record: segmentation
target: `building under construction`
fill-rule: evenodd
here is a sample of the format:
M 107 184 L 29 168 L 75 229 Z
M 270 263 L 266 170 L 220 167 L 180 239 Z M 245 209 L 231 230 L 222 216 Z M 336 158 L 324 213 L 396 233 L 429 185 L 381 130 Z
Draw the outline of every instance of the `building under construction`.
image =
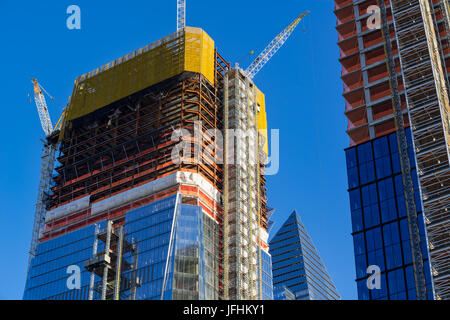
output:
M 44 150 L 31 254 L 24 299 L 272 299 L 271 260 L 268 250 L 268 217 L 264 171 L 268 154 L 267 127 L 264 96 L 251 79 L 281 46 L 301 20 L 302 15 L 275 39 L 252 66 L 251 72 L 231 67 L 229 62 L 220 55 L 213 40 L 200 28 L 184 27 L 182 18 L 177 32 L 77 78 L 69 103 L 56 130 L 46 130 L 47 125 L 42 122 L 48 137 Z M 46 105 L 39 86 L 35 80 L 36 103 L 46 112 Z
M 448 209 L 450 205 L 449 118 L 449 82 L 450 60 L 449 6 L 447 0 L 335 0 L 335 13 L 337 21 L 338 42 L 344 87 L 345 111 L 348 121 L 347 132 L 350 138 L 350 148 L 346 149 L 358 289 L 359 299 L 450 299 L 450 216 Z M 372 289 L 367 286 L 366 280 L 374 271 L 373 266 L 378 267 L 381 274 L 381 288 Z

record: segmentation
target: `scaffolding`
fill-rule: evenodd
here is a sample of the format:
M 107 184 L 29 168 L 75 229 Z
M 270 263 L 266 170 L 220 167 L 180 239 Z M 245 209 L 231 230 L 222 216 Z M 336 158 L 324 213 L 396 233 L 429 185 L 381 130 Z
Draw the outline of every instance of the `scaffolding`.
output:
M 94 300 L 97 295 L 100 300 L 119 300 L 121 297 L 121 282 L 125 289 L 129 289 L 131 293 L 128 297 L 131 301 L 136 299 L 136 290 L 141 280 L 136 276 L 136 272 L 130 272 L 130 277 L 121 277 L 122 273 L 131 270 L 137 270 L 138 254 L 138 248 L 134 241 L 128 241 L 124 235 L 124 229 L 123 225 L 113 230 L 113 221 L 108 219 L 105 230 L 100 230 L 98 225 L 96 226 L 95 237 L 93 248 L 93 257 L 85 262 L 85 268 L 91 273 L 89 289 L 89 300 Z M 131 253 L 132 259 L 130 264 L 123 256 L 128 253 Z M 104 243 L 104 250 L 98 251 L 99 242 Z M 95 282 L 95 275 L 101 278 L 101 282 Z
M 449 125 L 449 101 L 445 72 L 442 66 L 442 60 L 432 15 L 432 9 L 428 0 L 391 0 L 391 8 L 402 70 L 402 74 L 417 163 L 417 168 L 422 196 L 424 217 L 427 227 L 428 244 L 433 277 L 435 295 L 436 299 L 450 299 L 450 239 L 449 235 L 450 227 L 450 217 L 447 212 L 450 200 Z
M 43 228 L 45 221 L 46 208 L 49 201 L 51 180 L 54 167 L 55 157 L 57 146 L 53 143 L 49 141 L 46 141 L 42 151 L 40 177 L 37 200 L 35 207 L 35 212 L 32 236 L 28 264 L 28 269 L 29 269 L 31 261 L 35 254 L 39 240 L 43 232 Z
M 53 209 L 73 201 L 90 195 L 91 202 L 95 202 L 177 171 L 184 170 L 200 173 L 219 190 L 222 190 L 222 166 L 211 161 L 205 161 L 179 164 L 172 162 L 172 149 L 180 142 L 171 140 L 175 129 L 182 128 L 188 130 L 193 135 L 195 122 L 201 122 L 203 133 L 210 129 L 222 128 L 222 94 L 219 87 L 228 64 L 216 53 L 216 85 L 212 85 L 202 74 L 187 72 L 146 89 L 123 100 L 117 101 L 105 109 L 97 111 L 71 122 L 71 128 L 65 130 L 60 146 L 60 153 L 57 159 L 60 165 L 55 168 L 56 175 L 53 179 L 51 199 L 49 209 Z M 203 142 L 203 147 L 207 147 L 207 141 L 192 141 L 197 146 Z M 215 151 L 220 149 L 217 145 Z
M 262 201 L 261 187 L 260 154 L 258 123 L 257 119 L 259 110 L 257 102 L 257 88 L 241 69 L 237 68 L 230 71 L 226 76 L 225 121 L 227 131 L 226 140 L 226 157 L 224 203 L 225 216 L 224 220 L 225 253 L 225 259 L 224 263 L 225 275 L 224 292 L 226 292 L 226 298 L 234 300 L 255 300 L 262 299 L 261 258 L 261 216 L 265 205 Z M 232 136 L 229 130 L 233 130 Z
M 224 161 L 224 174 L 223 197 L 223 225 L 222 223 L 223 230 L 222 235 L 223 251 L 223 255 L 222 266 L 223 264 L 222 278 L 223 294 L 222 294 L 224 301 L 229 299 L 228 289 L 229 267 L 228 269 L 229 259 L 228 224 L 229 224 L 228 209 L 228 187 L 229 183 L 228 168 L 228 156 L 225 152 Z M 224 79 L 224 134 L 223 132 L 224 138 L 225 151 L 227 151 L 230 142 L 229 140 L 230 138 L 228 134 L 229 122 L 229 78 L 228 73 L 226 73 Z
M 390 85 L 392 92 L 392 103 L 394 111 L 394 116 L 397 132 L 397 139 L 399 155 L 402 172 L 403 187 L 405 198 L 406 209 L 409 232 L 410 247 L 414 273 L 416 296 L 418 300 L 426 300 L 427 296 L 425 275 L 420 234 L 416 205 L 414 197 L 414 188 L 408 151 L 408 144 L 405 129 L 400 95 L 398 85 L 397 73 L 393 53 L 389 29 L 387 21 L 387 15 L 384 0 L 378 0 L 381 11 L 381 17 L 383 22 L 382 27 L 382 31 L 386 56 L 386 62 L 390 80 Z

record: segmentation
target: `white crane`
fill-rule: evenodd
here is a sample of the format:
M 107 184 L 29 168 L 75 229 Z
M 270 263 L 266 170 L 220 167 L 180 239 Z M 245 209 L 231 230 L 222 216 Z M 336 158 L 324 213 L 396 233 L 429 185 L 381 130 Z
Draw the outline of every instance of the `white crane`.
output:
M 42 127 L 44 131 L 46 137 L 50 135 L 53 131 L 53 127 L 46 102 L 43 92 L 44 92 L 53 100 L 55 99 L 50 96 L 46 90 L 38 83 L 37 79 L 31 79 L 33 84 L 34 92 L 34 97 L 36 104 L 38 112 Z
M 62 114 L 56 126 L 53 127 L 44 95 L 44 91 L 53 101 L 55 99 L 40 85 L 36 79 L 32 79 L 34 91 L 34 96 L 41 124 L 47 141 L 42 140 L 44 144 L 42 152 L 42 157 L 39 186 L 36 204 L 35 207 L 35 213 L 30 251 L 28 266 L 29 269 L 32 257 L 34 257 L 37 246 L 42 230 L 45 221 L 46 203 L 47 198 L 50 192 L 50 180 L 53 172 L 56 150 L 56 143 L 50 138 L 53 132 L 58 128 L 60 128 L 64 114 Z
M 264 66 L 275 54 L 284 44 L 296 28 L 300 22 L 309 12 L 310 11 L 301 14 L 272 41 L 256 59 L 252 63 L 245 71 L 247 75 L 252 80 L 255 76 Z
M 255 76 L 264 66 L 276 53 L 284 44 L 293 32 L 304 17 L 311 12 L 308 11 L 301 14 L 272 41 L 264 50 L 253 62 L 245 71 L 249 78 L 253 79 Z M 186 25 L 186 0 L 177 0 L 177 31 L 184 29 Z

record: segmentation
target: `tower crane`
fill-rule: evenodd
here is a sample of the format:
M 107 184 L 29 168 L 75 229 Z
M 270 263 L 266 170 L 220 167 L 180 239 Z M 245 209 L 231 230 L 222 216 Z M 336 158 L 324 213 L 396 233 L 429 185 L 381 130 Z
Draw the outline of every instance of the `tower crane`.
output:
M 37 199 L 35 207 L 35 213 L 28 265 L 28 270 L 30 265 L 32 257 L 34 257 L 39 238 L 44 224 L 46 208 L 46 201 L 48 197 L 50 189 L 50 180 L 53 172 L 55 156 L 57 147 L 55 142 L 51 137 L 55 130 L 59 130 L 65 113 L 62 114 L 55 127 L 53 127 L 45 98 L 43 93 L 46 93 L 53 101 L 54 99 L 39 83 L 36 79 L 31 79 L 34 91 L 34 97 L 36 104 L 42 128 L 45 134 L 46 140 L 42 140 L 44 144 L 42 151 L 40 177 Z
M 309 11 L 301 14 L 272 41 L 252 63 L 245 71 L 247 75 L 252 80 L 255 76 L 267 63 L 278 51 L 284 44 L 296 28 L 301 21 L 306 15 L 310 13 Z
M 34 93 L 34 97 L 38 112 L 42 127 L 47 138 L 52 132 L 53 128 L 52 123 L 49 114 L 48 109 L 45 98 L 42 92 L 44 92 L 53 100 L 55 99 L 50 96 L 46 90 L 38 83 L 37 79 L 31 79 L 33 85 Z
M 305 16 L 311 12 L 308 11 L 301 14 L 288 26 L 274 39 L 270 43 L 252 63 L 245 71 L 245 72 L 250 79 L 253 79 L 255 76 L 279 50 L 282 47 Z M 186 25 L 186 0 L 177 0 L 177 31 L 182 30 Z M 253 54 L 253 51 L 250 53 Z
M 179 31 L 183 29 L 186 25 L 186 0 L 177 0 L 177 31 Z

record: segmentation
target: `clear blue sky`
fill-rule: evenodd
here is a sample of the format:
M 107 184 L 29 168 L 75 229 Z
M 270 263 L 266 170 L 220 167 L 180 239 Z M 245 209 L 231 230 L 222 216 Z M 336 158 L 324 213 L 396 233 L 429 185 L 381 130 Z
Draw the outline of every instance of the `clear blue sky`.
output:
M 279 52 L 254 80 L 266 96 L 269 127 L 280 129 L 281 159 L 279 174 L 268 179 L 269 204 L 278 210 L 274 216 L 276 230 L 294 209 L 298 210 L 340 293 L 346 299 L 356 299 L 356 292 L 351 226 L 348 199 L 344 149 L 348 146 L 340 73 L 333 1 L 327 0 L 254 1 L 244 0 L 211 1 L 202 0 L 187 0 L 187 22 L 189 26 L 202 27 L 214 39 L 219 50 L 229 62 L 239 61 L 243 67 L 252 61 L 244 56 L 252 50 L 258 52 L 301 12 L 311 10 L 310 14 Z M 0 160 L 0 196 L 2 223 L 0 233 L 0 299 L 21 299 L 24 287 L 27 261 L 39 175 L 42 131 L 34 103 L 30 103 L 28 95 L 33 93 L 30 78 L 36 77 L 55 98 L 55 102 L 48 101 L 52 119 L 56 122 L 72 91 L 75 78 L 80 75 L 171 33 L 176 30 L 176 1 L 88 1 L 82 0 L 62 1 L 26 1 L 0 0 L 0 35 L 2 40 L 0 89 L 2 114 Z M 81 30 L 67 30 L 66 25 L 66 8 L 73 3 L 81 7 Z

